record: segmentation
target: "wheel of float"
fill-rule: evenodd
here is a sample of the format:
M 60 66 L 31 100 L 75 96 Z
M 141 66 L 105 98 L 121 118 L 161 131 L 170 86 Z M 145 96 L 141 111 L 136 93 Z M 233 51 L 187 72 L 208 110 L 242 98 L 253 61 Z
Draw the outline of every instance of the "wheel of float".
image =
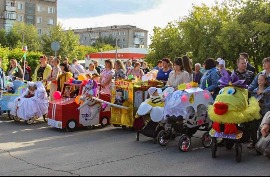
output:
M 21 120 L 19 117 L 15 116 L 13 116 L 13 120 L 16 122 L 20 122 Z
M 29 118 L 31 119 L 25 120 L 25 122 L 26 124 L 31 125 L 35 122 L 35 119 L 33 118 Z
M 13 116 L 10 114 L 10 111 L 7 111 L 8 115 L 8 117 L 10 120 L 14 120 Z
M 236 154 L 236 162 L 240 163 L 242 159 L 242 147 L 241 143 L 236 143 L 236 148 L 235 146 Z
M 117 128 L 122 127 L 120 125 L 114 124 L 112 125 Z
M 161 131 L 160 131 L 157 137 L 158 143 L 162 146 L 166 146 L 169 142 L 170 141 L 169 137 L 166 132 L 167 131 L 163 130 Z
M 217 139 L 216 138 L 212 138 L 211 147 L 212 154 L 212 158 L 216 158 L 217 146 Z
M 109 119 L 107 117 L 103 117 L 101 121 L 101 127 L 105 127 L 109 125 Z
M 77 125 L 76 122 L 77 121 L 71 120 L 69 122 L 68 120 L 66 127 L 66 131 L 69 132 L 74 131 Z
M 140 135 L 139 134 L 141 133 L 137 132 L 136 135 L 136 141 L 140 141 Z
M 126 130 L 127 128 L 128 127 L 123 125 L 121 126 L 123 130 Z
M 227 150 L 231 150 L 233 147 L 235 143 L 231 141 L 227 140 L 225 142 L 225 146 Z
M 205 132 L 202 136 L 202 143 L 205 148 L 210 148 L 212 141 L 211 134 L 210 136 L 209 132 Z
M 48 115 L 46 113 L 44 116 L 43 114 L 43 119 L 46 124 L 48 121 Z
M 189 149 L 191 145 L 191 141 L 190 137 L 186 135 L 182 135 L 179 140 L 178 145 L 179 150 L 183 152 L 188 152 Z

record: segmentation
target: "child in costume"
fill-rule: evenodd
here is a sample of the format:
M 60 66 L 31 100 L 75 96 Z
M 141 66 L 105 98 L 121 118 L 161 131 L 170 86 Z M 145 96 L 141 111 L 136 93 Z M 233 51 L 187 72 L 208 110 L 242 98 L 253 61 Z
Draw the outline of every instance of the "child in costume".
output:
M 164 99 L 159 95 L 158 90 L 156 87 L 152 87 L 148 89 L 148 92 L 150 96 L 151 105 L 155 106 L 159 106 L 164 107 Z
M 15 92 L 14 88 L 14 84 L 10 82 L 10 83 L 7 84 L 7 92 L 11 94 L 14 94 Z

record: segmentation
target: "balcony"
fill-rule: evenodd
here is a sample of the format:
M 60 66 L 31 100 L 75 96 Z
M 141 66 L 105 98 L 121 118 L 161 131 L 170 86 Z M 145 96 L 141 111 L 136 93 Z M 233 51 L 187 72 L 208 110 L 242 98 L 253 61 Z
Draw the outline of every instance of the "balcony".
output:
M 6 11 L 12 12 L 16 12 L 16 7 L 14 6 L 7 6 L 6 4 Z
M 4 15 L 4 19 L 12 20 L 16 20 L 16 13 L 13 13 L 12 11 L 12 13 L 8 11 L 6 11 Z

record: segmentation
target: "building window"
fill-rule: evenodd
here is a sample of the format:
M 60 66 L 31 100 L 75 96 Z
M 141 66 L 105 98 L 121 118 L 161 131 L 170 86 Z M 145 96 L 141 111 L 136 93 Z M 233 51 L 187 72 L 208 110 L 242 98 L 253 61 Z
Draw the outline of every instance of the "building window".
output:
M 126 35 L 126 33 L 124 32 L 121 34 Z
M 10 6 L 13 7 L 15 7 L 15 2 L 10 2 Z
M 42 17 L 38 17 L 37 19 L 37 23 L 40 24 L 42 23 Z
M 37 7 L 37 11 L 40 12 L 42 11 L 42 8 L 39 4 Z
M 124 37 L 122 41 L 125 42 L 125 38 Z
M 54 25 L 54 19 L 49 19 L 48 21 L 48 25 Z
M 55 12 L 55 8 L 53 7 L 48 7 L 48 13 L 50 14 L 54 14 Z
M 23 15 L 19 15 L 18 17 L 18 21 L 21 22 L 25 21 L 23 19 Z
M 42 29 L 38 29 L 38 34 L 41 35 L 42 35 Z
M 18 3 L 18 10 L 23 10 L 23 4 L 22 3 Z

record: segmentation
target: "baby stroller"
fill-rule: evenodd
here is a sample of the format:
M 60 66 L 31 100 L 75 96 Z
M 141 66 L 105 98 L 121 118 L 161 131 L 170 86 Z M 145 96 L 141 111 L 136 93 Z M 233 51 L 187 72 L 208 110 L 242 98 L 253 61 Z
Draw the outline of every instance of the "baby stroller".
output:
M 153 88 L 148 89 L 152 89 L 157 90 L 159 96 L 154 98 L 150 94 L 150 99 L 148 99 L 139 106 L 134 124 L 137 132 L 137 136 L 136 137 L 137 141 L 139 141 L 140 134 L 153 139 L 153 143 L 157 143 L 157 135 L 158 135 L 160 131 L 164 130 L 164 122 L 163 118 L 164 104 L 161 100 L 165 92 L 166 92 L 171 89 L 165 89 L 163 93 L 161 89 Z M 154 103 L 150 100 L 159 100 L 161 101 L 154 102 Z
M 191 138 L 198 130 L 202 131 L 206 131 L 201 138 L 204 147 L 210 147 L 211 139 L 208 131 L 209 131 L 211 126 L 211 122 L 208 117 L 207 110 L 208 105 L 213 103 L 213 99 L 211 95 L 208 91 L 204 91 L 197 87 L 193 87 L 182 91 L 176 91 L 167 96 L 165 103 L 164 114 L 165 119 L 166 123 L 165 125 L 165 129 L 160 131 L 157 137 L 158 142 L 161 146 L 165 146 L 172 140 L 180 136 L 178 143 L 178 147 L 181 152 L 186 152 L 190 149 L 191 145 Z
M 15 80 L 15 81 L 12 82 L 13 86 L 14 86 L 13 89 L 15 93 L 14 94 L 10 93 L 9 93 L 5 90 L 0 92 L 0 114 L 4 113 L 5 111 L 8 115 L 9 119 L 13 120 L 14 117 L 10 114 L 12 108 L 14 104 L 14 102 L 26 89 L 26 84 L 24 82 Z
M 34 85 L 35 85 L 36 89 L 34 93 L 34 96 L 30 98 L 25 98 L 25 97 L 29 90 L 27 89 L 25 90 L 21 96 L 17 98 L 13 104 L 11 111 L 11 115 L 13 116 L 15 122 L 19 122 L 22 120 L 24 120 L 26 124 L 32 125 L 30 124 L 32 124 L 38 119 L 42 117 L 45 122 L 47 122 L 48 104 L 48 99 L 45 87 L 43 85 L 40 81 L 35 83 L 30 83 Z

